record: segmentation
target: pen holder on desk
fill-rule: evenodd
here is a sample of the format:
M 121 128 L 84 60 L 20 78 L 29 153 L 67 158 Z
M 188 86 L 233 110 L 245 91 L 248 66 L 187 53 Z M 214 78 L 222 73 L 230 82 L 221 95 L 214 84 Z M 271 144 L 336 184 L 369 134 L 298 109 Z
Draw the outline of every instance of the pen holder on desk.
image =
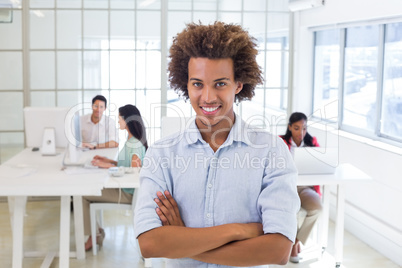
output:
M 123 167 L 110 167 L 108 171 L 110 175 L 117 177 L 123 176 L 125 173 L 125 168 Z

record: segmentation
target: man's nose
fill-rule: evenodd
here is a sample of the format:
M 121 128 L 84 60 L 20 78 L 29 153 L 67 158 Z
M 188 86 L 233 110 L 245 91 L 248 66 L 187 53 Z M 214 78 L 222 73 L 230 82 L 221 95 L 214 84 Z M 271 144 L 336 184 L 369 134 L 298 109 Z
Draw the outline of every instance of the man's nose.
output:
M 202 92 L 202 101 L 207 102 L 205 103 L 210 103 L 216 100 L 216 94 L 215 89 L 210 86 L 205 86 Z

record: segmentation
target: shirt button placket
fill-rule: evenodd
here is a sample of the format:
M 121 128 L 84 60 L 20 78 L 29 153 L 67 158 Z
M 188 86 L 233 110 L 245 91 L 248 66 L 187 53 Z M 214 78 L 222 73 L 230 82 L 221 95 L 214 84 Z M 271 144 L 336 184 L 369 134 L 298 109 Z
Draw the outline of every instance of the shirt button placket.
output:
M 208 226 L 213 226 L 213 218 L 212 216 L 214 212 L 213 213 L 213 208 L 214 198 L 212 189 L 213 187 L 213 181 L 216 175 L 216 171 L 218 160 L 216 157 L 212 157 L 210 163 L 210 170 L 208 178 L 207 187 L 207 199 L 208 197 L 206 204 L 206 216 L 208 224 Z

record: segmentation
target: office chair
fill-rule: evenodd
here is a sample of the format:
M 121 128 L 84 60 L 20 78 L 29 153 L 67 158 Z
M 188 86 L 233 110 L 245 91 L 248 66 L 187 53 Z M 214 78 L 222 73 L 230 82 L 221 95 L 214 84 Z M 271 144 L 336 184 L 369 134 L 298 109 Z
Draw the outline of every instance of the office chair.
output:
M 96 246 L 92 246 L 93 255 L 97 255 L 96 238 L 96 212 L 99 211 L 99 222 L 100 226 L 103 226 L 103 210 L 131 210 L 133 214 L 132 214 L 134 219 L 134 210 L 135 206 L 138 196 L 138 189 L 135 189 L 131 204 L 106 203 L 90 203 L 90 212 L 91 232 L 92 244 Z M 144 267 L 152 267 L 151 259 L 144 259 Z M 141 256 L 138 245 L 137 246 L 138 251 Z M 133 226 L 134 228 L 134 221 Z

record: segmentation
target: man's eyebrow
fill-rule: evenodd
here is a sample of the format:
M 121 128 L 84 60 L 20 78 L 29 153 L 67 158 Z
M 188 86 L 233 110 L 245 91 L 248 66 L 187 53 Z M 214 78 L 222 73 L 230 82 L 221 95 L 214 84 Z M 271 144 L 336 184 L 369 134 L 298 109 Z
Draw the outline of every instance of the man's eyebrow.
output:
M 215 82 L 225 80 L 231 80 L 229 78 L 225 77 L 221 78 L 219 78 L 213 81 Z
M 231 80 L 229 78 L 225 77 L 221 78 L 219 78 L 212 81 L 215 82 L 216 82 L 224 80 Z M 195 78 L 191 78 L 188 80 L 202 81 L 201 79 Z
M 217 82 L 225 80 L 231 81 L 230 80 L 228 77 L 223 77 L 221 78 L 215 79 L 214 82 Z M 190 81 L 193 81 L 191 80 L 202 82 L 202 80 L 197 78 L 190 78 Z

